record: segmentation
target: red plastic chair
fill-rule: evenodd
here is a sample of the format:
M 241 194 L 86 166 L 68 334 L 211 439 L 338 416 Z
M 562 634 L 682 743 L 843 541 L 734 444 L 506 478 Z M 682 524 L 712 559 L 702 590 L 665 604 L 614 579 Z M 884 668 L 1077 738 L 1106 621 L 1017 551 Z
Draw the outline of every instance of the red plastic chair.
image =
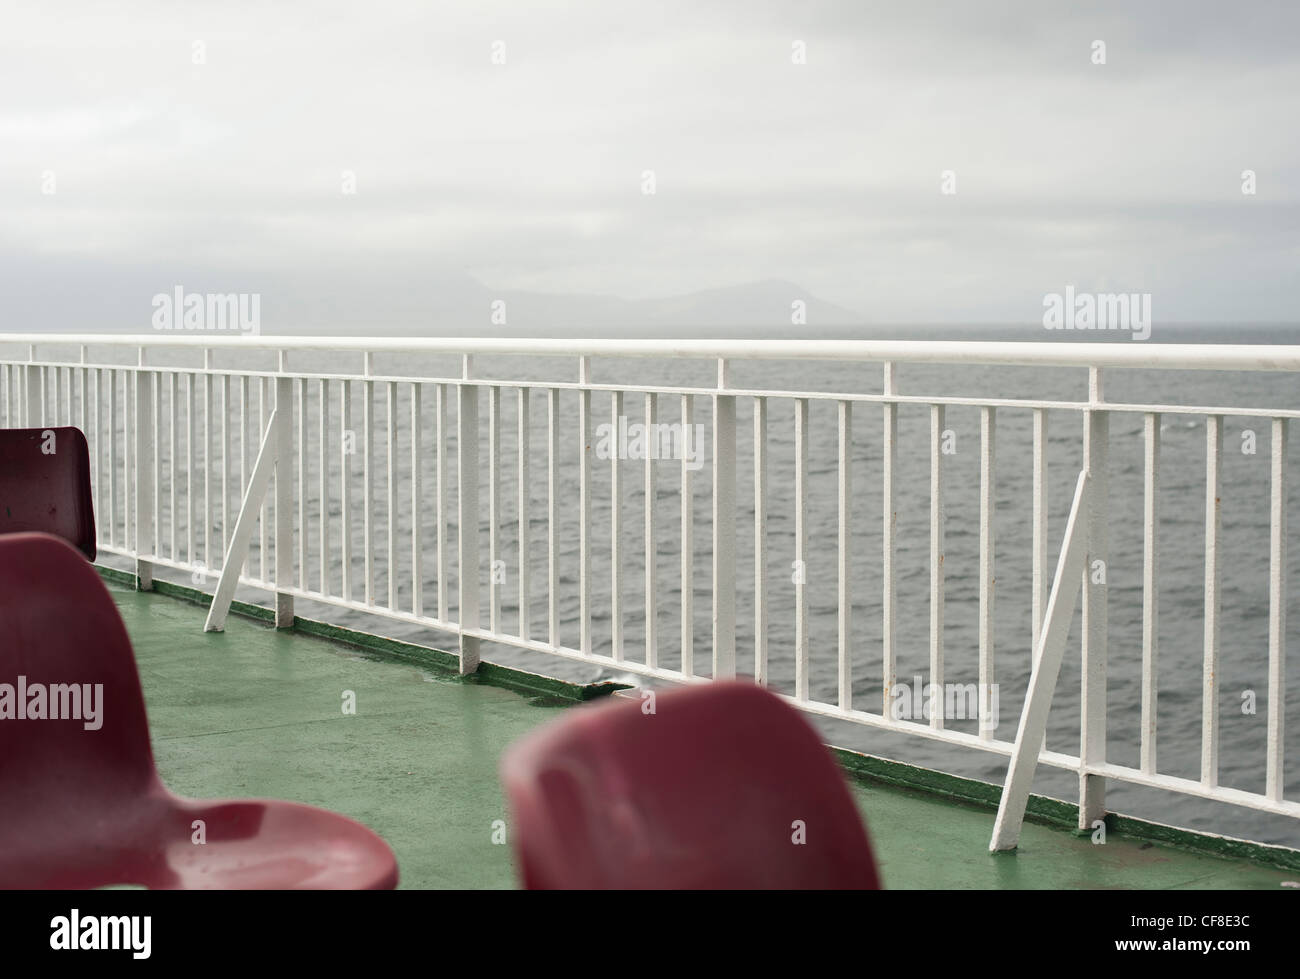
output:
M 0 534 L 33 531 L 50 533 L 69 541 L 92 561 L 96 558 L 96 537 L 87 442 L 83 433 L 73 426 L 34 429 L 0 429 Z
M 515 742 L 504 756 L 500 770 L 512 812 L 514 848 L 525 887 L 532 889 L 656 889 L 879 888 L 879 880 L 866 832 L 840 771 L 815 731 L 783 700 L 753 684 L 729 681 L 659 692 L 653 715 L 643 712 L 643 701 L 626 699 L 580 708 Z M 802 826 L 803 844 L 795 843 Z
M 89 684 L 92 695 L 79 705 L 65 694 L 60 697 L 64 720 L 5 717 L 4 689 L 0 687 L 0 888 L 87 888 L 122 883 L 164 888 L 393 888 L 399 879 L 394 855 L 385 842 L 369 829 L 340 815 L 303 805 L 276 801 L 203 801 L 177 798 L 164 787 L 155 769 L 145 708 L 130 642 L 112 599 L 93 568 L 65 543 L 45 534 L 17 534 L 0 538 L 0 683 L 10 686 L 9 710 L 14 713 L 20 681 L 29 693 L 23 705 L 34 713 L 34 685 L 42 685 L 49 714 L 56 685 Z M 198 821 L 203 821 L 206 843 L 194 843 Z

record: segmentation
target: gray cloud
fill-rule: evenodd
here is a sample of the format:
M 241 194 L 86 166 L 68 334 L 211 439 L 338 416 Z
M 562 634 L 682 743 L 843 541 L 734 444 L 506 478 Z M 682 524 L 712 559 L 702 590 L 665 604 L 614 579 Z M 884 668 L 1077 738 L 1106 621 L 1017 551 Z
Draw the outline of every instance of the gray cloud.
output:
M 760 280 L 784 280 L 873 321 L 1034 321 L 1044 292 L 1075 286 L 1152 291 L 1157 317 L 1191 321 L 1296 320 L 1300 155 L 1292 130 L 1300 109 L 1300 68 L 1293 51 L 1300 7 L 1282 3 L 859 3 L 662 5 L 650 10 L 593 2 L 513 4 L 231 4 L 203 11 L 143 1 L 110 11 L 93 4 L 18 6 L 0 43 L 0 286 L 7 328 L 131 325 L 147 316 L 149 296 L 180 282 L 191 289 L 264 291 L 266 308 L 329 329 L 469 316 L 485 296 L 566 293 L 645 299 Z M 956 171 L 958 194 L 939 195 L 940 171 Z M 1242 170 L 1258 173 L 1258 195 L 1240 194 Z M 791 65 L 792 41 L 807 42 L 808 64 Z M 1090 64 L 1090 44 L 1106 41 L 1107 65 Z M 341 194 L 341 171 L 356 172 L 357 195 Z M 655 170 L 657 194 L 641 194 L 641 172 Z M 506 43 L 506 65 L 489 61 L 495 40 Z M 192 64 L 193 42 L 205 44 L 206 63 Z M 41 194 L 45 173 L 56 176 L 57 194 Z

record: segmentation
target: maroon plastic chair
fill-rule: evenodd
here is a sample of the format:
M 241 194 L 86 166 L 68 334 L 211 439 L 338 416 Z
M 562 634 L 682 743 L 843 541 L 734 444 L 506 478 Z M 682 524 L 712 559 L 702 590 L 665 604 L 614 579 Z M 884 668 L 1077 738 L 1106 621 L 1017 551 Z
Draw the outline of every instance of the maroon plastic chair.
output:
M 52 427 L 33 429 L 0 429 L 0 534 L 33 531 L 50 533 L 69 541 L 92 561 L 96 558 L 96 536 L 87 441 L 83 433 L 75 427 Z
M 393 888 L 399 879 L 394 854 L 379 836 L 349 818 L 304 805 L 278 801 L 182 799 L 170 793 L 159 779 L 152 756 L 147 717 L 130 642 L 113 600 L 91 565 L 65 542 L 46 534 L 17 534 L 0 538 L 0 682 L 11 689 L 0 688 L 0 888 L 82 888 L 127 884 L 159 888 Z M 37 684 L 44 692 L 42 713 L 63 715 L 61 720 L 35 718 Z M 27 692 L 22 720 L 16 715 L 20 683 Z M 71 695 L 72 684 L 82 685 L 83 698 Z M 198 844 L 199 820 L 207 841 Z M 53 710 L 57 690 L 60 710 Z
M 749 683 L 729 681 L 658 692 L 653 714 L 643 712 L 642 700 L 622 699 L 577 709 L 517 741 L 504 755 L 500 770 L 513 817 L 512 833 L 517 861 L 525 886 L 531 889 L 746 889 L 878 889 L 879 880 L 866 832 L 840 770 L 816 733 L 795 710 L 770 692 Z

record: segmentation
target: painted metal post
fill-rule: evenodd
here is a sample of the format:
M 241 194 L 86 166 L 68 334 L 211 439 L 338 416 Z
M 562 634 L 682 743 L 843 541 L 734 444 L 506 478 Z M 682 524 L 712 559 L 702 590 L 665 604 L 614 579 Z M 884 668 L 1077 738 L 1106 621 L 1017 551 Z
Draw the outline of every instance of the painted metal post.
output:
M 41 390 L 41 368 L 35 363 L 36 357 L 35 344 L 29 347 L 29 357 L 31 361 L 24 369 L 22 386 L 23 390 L 23 423 L 25 427 L 32 428 L 40 426 L 43 422 L 43 416 Z
M 808 611 L 809 601 L 807 586 L 808 532 L 808 494 L 807 477 L 809 458 L 809 399 L 799 398 L 794 401 L 795 490 L 794 494 L 795 514 L 795 631 L 795 674 L 794 697 L 800 701 L 807 701 L 809 693 L 810 624 Z
M 479 482 L 479 394 L 477 386 L 468 383 L 472 370 L 472 356 L 467 354 L 463 358 L 462 383 L 458 385 L 459 399 L 457 445 L 459 492 L 458 534 L 459 538 L 459 624 L 460 628 L 459 673 L 466 674 L 476 672 L 480 661 L 480 642 L 476 636 L 466 635 L 466 631 L 477 630 L 480 625 Z
M 1089 477 L 1087 558 L 1082 573 L 1082 648 L 1081 715 L 1078 829 L 1089 832 L 1105 815 L 1105 782 L 1102 776 L 1090 774 L 1088 768 L 1106 762 L 1108 603 L 1108 464 L 1109 412 L 1099 408 L 1104 402 L 1101 368 L 1089 368 L 1090 409 L 1084 414 L 1084 468 Z
M 1141 771 L 1153 776 L 1157 770 L 1157 723 L 1159 642 L 1158 561 L 1158 511 L 1161 415 L 1157 413 L 1147 413 L 1144 418 L 1143 585 L 1142 670 L 1140 753 Z
M 839 401 L 838 406 L 838 563 L 838 706 L 845 711 L 852 709 L 852 650 L 853 646 L 852 613 L 853 594 L 852 515 L 853 496 L 852 487 L 852 401 Z
M 1223 429 L 1223 415 L 1207 416 L 1206 439 L 1205 543 L 1203 659 L 1202 670 L 1202 719 L 1201 784 L 1207 788 L 1217 787 L 1219 778 L 1219 710 L 1218 697 L 1221 687 L 1220 670 L 1221 572 L 1221 488 Z
M 945 678 L 945 652 L 944 648 L 946 583 L 945 558 L 946 511 L 944 505 L 944 459 L 945 405 L 931 405 L 930 558 L 930 636 L 929 681 L 931 690 L 929 724 L 936 729 L 944 728 L 943 689 Z
M 897 514 L 895 495 L 895 477 L 898 467 L 897 426 L 897 402 L 884 402 L 883 407 L 882 486 L 882 716 L 890 717 L 897 671 L 896 616 L 896 544 Z M 887 361 L 883 368 L 883 394 L 888 397 L 897 394 L 897 379 L 896 364 Z
M 276 378 L 275 437 L 278 450 L 275 471 L 275 572 L 278 589 L 276 593 L 275 622 L 277 628 L 292 628 L 294 621 L 294 598 L 283 589 L 291 587 L 294 579 L 293 555 L 293 481 L 292 477 L 293 423 L 293 379 L 287 375 L 287 353 L 281 351 L 279 367 L 281 374 Z M 297 451 L 306 453 L 306 445 L 301 445 Z M 326 459 L 321 459 L 322 470 L 326 467 Z
M 1270 585 L 1267 750 L 1266 761 L 1266 795 L 1271 801 L 1282 802 L 1284 786 L 1285 682 L 1287 575 L 1287 482 L 1286 478 L 1288 418 L 1275 418 L 1272 422 L 1271 451 L 1270 534 Z
M 713 679 L 733 678 L 735 674 L 736 578 L 736 455 L 737 448 L 736 401 L 734 396 L 718 393 L 714 399 L 713 583 Z M 728 362 L 723 359 L 718 362 L 718 388 L 720 392 L 729 389 Z
M 135 518 L 134 522 L 137 588 L 149 592 L 153 587 L 153 564 L 143 556 L 154 554 L 156 531 L 153 489 L 155 474 L 152 449 L 149 444 L 153 428 L 153 408 L 152 387 L 155 375 L 143 370 L 146 358 L 145 347 L 140 347 L 138 353 L 138 369 L 134 375 L 135 418 L 134 439 Z
M 592 502 L 591 389 L 590 357 L 582 356 L 579 360 L 579 383 L 584 386 L 579 391 L 579 526 L 579 648 L 584 655 L 592 653 L 592 588 L 591 555 L 592 534 L 591 519 Z
M 768 682 L 767 543 L 768 455 L 768 407 L 766 398 L 758 397 L 754 399 L 753 469 L 754 493 L 754 672 L 756 683 L 765 686 Z

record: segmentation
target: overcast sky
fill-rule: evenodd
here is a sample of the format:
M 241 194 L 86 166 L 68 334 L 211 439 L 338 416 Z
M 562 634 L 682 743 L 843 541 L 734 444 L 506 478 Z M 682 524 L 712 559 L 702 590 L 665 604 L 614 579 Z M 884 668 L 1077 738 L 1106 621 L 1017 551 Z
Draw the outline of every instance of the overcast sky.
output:
M 604 294 L 640 299 L 781 278 L 876 322 L 1036 322 L 1044 294 L 1065 289 L 1150 292 L 1156 321 L 1296 321 L 1300 281 L 1300 2 L 843 2 L 837 3 L 559 2 L 37 3 L 5 1 L 0 46 L 0 329 L 148 324 L 150 295 L 174 288 L 263 292 L 264 309 L 329 327 L 334 305 L 369 310 L 377 327 L 437 310 L 434 294 L 487 291 Z M 940 194 L 942 171 L 955 171 L 956 195 Z M 1257 172 L 1257 194 L 1242 194 L 1244 169 Z M 356 173 L 356 194 L 343 194 L 343 170 Z M 644 170 L 655 171 L 656 194 L 642 193 Z M 792 63 L 793 42 L 806 43 L 806 64 Z M 1093 64 L 1093 41 L 1105 41 L 1105 65 Z M 492 63 L 496 41 L 504 42 L 505 64 Z

